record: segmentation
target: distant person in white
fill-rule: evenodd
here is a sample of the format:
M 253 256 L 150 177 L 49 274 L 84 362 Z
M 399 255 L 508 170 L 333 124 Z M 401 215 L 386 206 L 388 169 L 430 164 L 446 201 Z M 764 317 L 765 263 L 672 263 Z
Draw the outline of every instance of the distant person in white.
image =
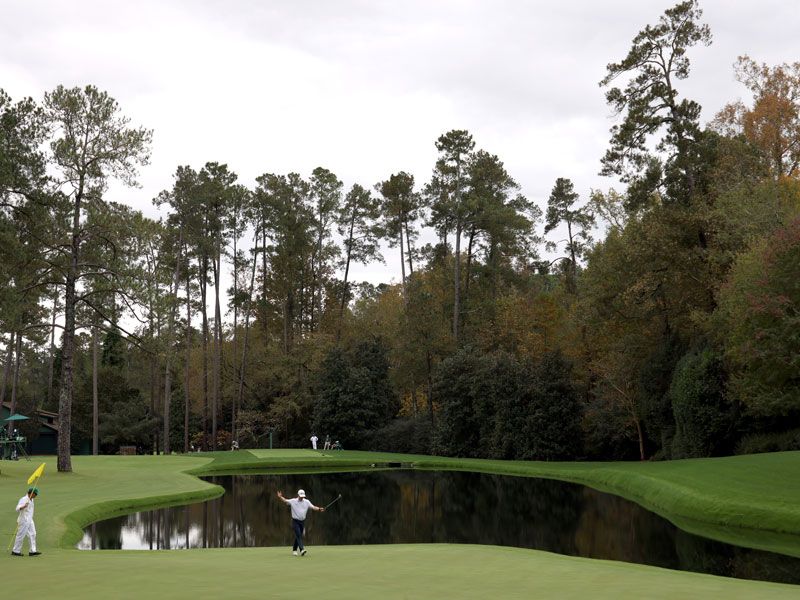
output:
M 312 434 L 312 436 L 310 439 L 310 440 L 312 444 L 312 448 L 315 450 L 317 450 L 317 446 L 318 438 L 315 434 Z
M 277 493 L 278 498 L 291 507 L 291 511 L 293 528 L 295 535 L 295 540 L 293 546 L 293 554 L 304 556 L 306 555 L 306 550 L 303 544 L 304 523 L 309 509 L 316 511 L 324 512 L 325 509 L 314 505 L 310 501 L 306 499 L 304 490 L 300 489 L 297 493 L 297 498 L 286 499 L 280 490 Z
M 12 555 L 17 556 L 22 556 L 22 550 L 24 538 L 28 536 L 30 545 L 29 552 L 29 556 L 36 556 L 42 554 L 37 551 L 36 542 L 36 529 L 33 521 L 34 509 L 34 500 L 38 495 L 38 488 L 32 487 L 28 489 L 28 493 L 20 499 L 16 507 L 17 512 L 19 513 L 17 521 L 18 525 Z

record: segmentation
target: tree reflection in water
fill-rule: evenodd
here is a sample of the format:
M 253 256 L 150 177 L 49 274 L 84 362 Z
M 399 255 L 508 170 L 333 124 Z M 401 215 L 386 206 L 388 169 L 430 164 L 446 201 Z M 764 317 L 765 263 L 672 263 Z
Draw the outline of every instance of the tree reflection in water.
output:
M 306 524 L 307 545 L 411 543 L 472 543 L 532 548 L 564 554 L 622 561 L 743 578 L 800 583 L 800 559 L 728 545 L 683 532 L 664 519 L 631 502 L 578 485 L 551 480 L 459 472 L 407 471 L 398 470 L 329 474 L 282 474 L 222 476 L 209 479 L 225 488 L 225 495 L 204 503 L 143 512 L 100 522 L 87 528 L 79 549 L 169 549 L 219 547 L 291 546 L 290 510 L 275 497 L 278 489 L 289 497 L 302 487 L 315 505 L 325 505 L 341 493 L 343 497 L 324 514 L 311 512 Z

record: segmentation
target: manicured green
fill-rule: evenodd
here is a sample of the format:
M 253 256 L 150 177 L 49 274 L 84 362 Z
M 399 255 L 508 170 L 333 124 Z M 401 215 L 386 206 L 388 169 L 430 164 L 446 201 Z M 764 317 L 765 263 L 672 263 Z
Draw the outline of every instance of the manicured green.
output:
M 6 552 L 4 588 L 9 595 L 31 594 L 43 598 L 240 598 L 291 597 L 360 598 L 474 598 L 498 595 L 509 598 L 794 598 L 800 593 L 797 587 L 714 577 L 629 564 L 576 558 L 523 549 L 464 545 L 402 545 L 313 547 L 306 558 L 293 557 L 286 548 L 226 549 L 148 552 L 124 551 L 81 552 L 73 549 L 83 525 L 97 519 L 150 506 L 191 501 L 220 494 L 221 490 L 186 473 L 230 472 L 276 468 L 298 471 L 314 467 L 335 470 L 362 468 L 388 461 L 414 462 L 420 468 L 467 469 L 579 481 L 632 498 L 676 520 L 708 521 L 712 530 L 730 522 L 753 529 L 735 534 L 756 539 L 759 546 L 770 537 L 755 529 L 761 525 L 772 529 L 774 534 L 800 533 L 800 484 L 794 474 L 800 472 L 800 453 L 781 453 L 729 458 L 652 463 L 536 463 L 466 460 L 356 452 L 315 452 L 308 450 L 260 450 L 167 457 L 73 457 L 73 474 L 56 474 L 54 459 L 50 458 L 36 503 L 36 522 L 43 556 L 16 558 Z M 15 525 L 13 505 L 27 488 L 26 479 L 41 461 L 0 463 L 0 520 L 7 546 Z

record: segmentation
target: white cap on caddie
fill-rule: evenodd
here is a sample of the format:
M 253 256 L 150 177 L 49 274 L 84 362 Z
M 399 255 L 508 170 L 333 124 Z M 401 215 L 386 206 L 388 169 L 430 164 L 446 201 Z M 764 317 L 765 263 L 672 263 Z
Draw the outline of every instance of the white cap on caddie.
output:
M 298 497 L 303 498 L 305 498 L 306 495 L 304 490 L 303 489 L 299 489 L 297 493 Z

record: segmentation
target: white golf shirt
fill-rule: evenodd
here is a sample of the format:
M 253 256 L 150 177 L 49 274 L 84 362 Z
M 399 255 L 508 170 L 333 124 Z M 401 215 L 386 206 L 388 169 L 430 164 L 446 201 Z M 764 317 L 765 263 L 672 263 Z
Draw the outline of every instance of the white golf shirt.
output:
M 293 498 L 284 500 L 286 504 L 290 505 L 291 509 L 292 518 L 297 520 L 304 521 L 307 515 L 308 510 L 317 508 L 309 500 L 301 498 Z
M 20 524 L 29 523 L 33 521 L 34 509 L 34 500 L 25 495 L 18 502 L 16 509 L 19 513 L 17 521 Z M 21 508 L 27 503 L 28 503 L 27 507 L 23 509 Z

